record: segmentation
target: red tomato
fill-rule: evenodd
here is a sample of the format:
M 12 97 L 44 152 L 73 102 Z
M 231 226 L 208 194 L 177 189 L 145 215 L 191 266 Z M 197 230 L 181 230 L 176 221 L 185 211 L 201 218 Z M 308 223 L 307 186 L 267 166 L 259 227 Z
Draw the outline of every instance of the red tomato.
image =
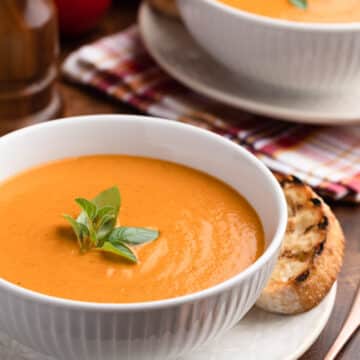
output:
M 64 35 L 79 35 L 95 27 L 111 3 L 111 0 L 55 0 L 58 10 L 60 30 Z

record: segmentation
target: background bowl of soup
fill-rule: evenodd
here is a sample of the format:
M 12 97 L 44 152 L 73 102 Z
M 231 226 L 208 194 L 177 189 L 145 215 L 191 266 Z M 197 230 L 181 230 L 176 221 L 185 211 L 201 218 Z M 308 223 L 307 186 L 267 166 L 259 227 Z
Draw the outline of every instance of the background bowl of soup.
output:
M 48 200 L 50 213 L 57 205 L 50 202 L 53 197 L 48 189 L 60 167 L 65 166 L 63 181 L 52 191 L 61 192 L 76 184 L 69 184 L 71 168 L 63 159 L 105 155 L 104 162 L 111 165 L 115 155 L 141 156 L 140 162 L 147 164 L 143 157 L 168 161 L 195 169 L 221 180 L 243 196 L 259 216 L 264 231 L 265 249 L 260 257 L 238 274 L 214 286 L 192 293 L 160 300 L 122 303 L 118 301 L 110 302 L 97 301 L 92 296 L 98 289 L 88 283 L 88 294 L 84 300 L 74 295 L 75 300 L 63 297 L 30 290 L 24 284 L 7 280 L 0 273 L 0 328 L 21 343 L 58 359 L 75 360 L 103 359 L 108 360 L 124 358 L 136 360 L 173 358 L 189 352 L 235 325 L 253 305 L 267 281 L 275 264 L 287 221 L 286 203 L 280 187 L 270 172 L 255 157 L 239 146 L 217 135 L 188 125 L 148 117 L 115 115 L 99 115 L 64 119 L 29 127 L 0 138 L 0 187 L 5 193 L 0 194 L 9 207 L 25 207 L 34 226 L 23 233 L 30 254 L 39 254 L 31 246 L 36 244 L 42 233 L 36 233 L 39 223 L 47 217 L 44 209 L 37 219 L 32 213 Z M 58 287 L 74 286 L 73 281 L 79 274 L 68 275 L 60 282 L 56 270 L 64 265 L 54 258 L 55 266 L 49 264 L 49 278 L 40 280 L 46 288 L 46 282 L 59 281 Z M 41 262 L 41 256 L 34 261 L 30 255 L 25 263 L 21 261 L 22 252 L 13 254 L 7 253 L 3 259 L 12 258 L 8 265 L 20 271 L 35 266 Z M 5 200 L 12 183 L 19 181 L 27 174 L 35 174 L 27 178 L 24 189 L 18 193 L 13 202 Z M 83 176 L 84 188 L 98 180 L 103 188 L 101 172 L 97 171 L 93 176 Z M 42 181 L 36 180 L 49 161 L 54 167 Z M 81 161 L 82 174 L 89 173 L 93 157 Z M 74 252 L 63 255 L 63 262 L 75 270 L 77 266 L 68 256 L 74 256 Z M 14 233 L 21 234 L 18 230 L 23 222 L 10 220 Z M 38 191 L 38 201 L 29 202 L 31 191 Z M 161 167 L 168 166 L 169 171 L 177 171 L 175 165 L 157 164 Z M 111 180 L 114 174 L 109 170 L 105 177 Z M 88 268 L 92 273 L 91 277 L 97 277 L 96 270 Z M 83 254 L 85 261 L 95 255 Z M 202 189 L 193 189 L 194 196 Z M 129 171 L 130 163 L 122 171 Z M 29 169 L 35 169 L 33 173 L 25 173 Z M 16 240 L 2 237 L 2 241 Z M 165 282 L 164 287 L 172 285 Z M 112 271 L 116 271 L 116 262 Z M 148 194 L 155 199 L 156 195 Z M 87 282 L 86 277 L 81 282 Z
M 283 89 L 319 93 L 324 93 L 352 89 L 360 83 L 360 59 L 358 55 L 360 50 L 360 3 L 352 0 L 336 0 L 332 1 L 308 0 L 308 9 L 304 10 L 295 6 L 288 0 L 265 1 L 261 0 L 178 0 L 182 17 L 188 29 L 201 46 L 216 59 L 236 74 L 254 81 Z

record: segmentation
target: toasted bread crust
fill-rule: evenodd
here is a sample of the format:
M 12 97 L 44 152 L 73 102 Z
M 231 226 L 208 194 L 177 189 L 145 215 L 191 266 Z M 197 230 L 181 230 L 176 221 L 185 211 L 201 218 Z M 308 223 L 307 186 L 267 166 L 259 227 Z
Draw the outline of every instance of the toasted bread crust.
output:
M 344 236 L 339 223 L 330 209 L 310 188 L 293 177 L 278 176 L 286 196 L 289 209 L 288 227 L 279 259 L 268 285 L 263 291 L 257 303 L 258 306 L 268 311 L 285 314 L 292 314 L 299 313 L 309 310 L 321 302 L 333 285 L 341 268 L 344 252 Z M 282 279 L 282 266 L 289 272 Z
M 159 11 L 169 16 L 178 17 L 179 17 L 179 14 L 177 6 L 175 0 L 147 0 L 151 5 Z

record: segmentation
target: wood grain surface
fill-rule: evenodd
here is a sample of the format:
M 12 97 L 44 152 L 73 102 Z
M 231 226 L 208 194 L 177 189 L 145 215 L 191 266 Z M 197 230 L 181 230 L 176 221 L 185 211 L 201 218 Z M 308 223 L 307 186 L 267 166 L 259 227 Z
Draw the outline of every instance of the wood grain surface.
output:
M 340 330 L 343 323 L 349 311 L 360 280 L 360 206 L 338 205 L 333 205 L 332 208 L 342 224 L 347 239 L 345 262 L 339 281 L 336 305 L 333 313 L 327 326 L 317 341 L 300 360 L 319 360 L 323 359 Z M 102 94 L 95 91 L 68 83 L 60 78 L 58 82 L 58 87 L 62 95 L 64 107 L 62 116 L 84 115 L 88 114 L 139 113 L 135 110 L 123 104 L 112 101 Z M 75 40 L 61 39 L 61 60 L 74 49 L 107 34 L 115 32 L 125 28 L 136 21 L 139 1 L 135 0 L 114 0 L 114 4 L 99 26 L 93 32 Z M 340 354 L 339 359 L 346 360 L 355 360 L 360 359 L 360 335 L 358 332 Z M 24 125 L 20 123 L 3 124 L 0 120 L 0 135 Z

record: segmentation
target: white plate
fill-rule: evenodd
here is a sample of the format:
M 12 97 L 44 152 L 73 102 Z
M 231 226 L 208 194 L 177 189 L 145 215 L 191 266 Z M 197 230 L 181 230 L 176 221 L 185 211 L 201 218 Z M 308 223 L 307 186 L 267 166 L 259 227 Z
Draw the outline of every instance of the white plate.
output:
M 193 39 L 181 22 L 166 17 L 151 9 L 147 4 L 143 4 L 140 10 L 139 18 L 140 28 L 145 44 L 151 54 L 161 67 L 180 82 L 202 94 L 229 105 L 247 110 L 254 113 L 290 121 L 317 124 L 324 124 L 339 125 L 360 123 L 360 89 L 350 89 L 345 93 L 309 94 L 292 93 L 249 81 L 245 78 L 236 77 L 228 70 L 209 56 Z
M 238 325 L 216 341 L 193 354 L 177 360 L 265 360 L 293 360 L 298 358 L 312 345 L 326 325 L 335 303 L 337 285 L 335 284 L 326 298 L 314 309 L 306 313 L 294 316 L 284 316 L 267 313 L 254 307 Z M 19 344 L 0 332 L 0 360 L 54 360 L 56 359 L 43 356 Z

